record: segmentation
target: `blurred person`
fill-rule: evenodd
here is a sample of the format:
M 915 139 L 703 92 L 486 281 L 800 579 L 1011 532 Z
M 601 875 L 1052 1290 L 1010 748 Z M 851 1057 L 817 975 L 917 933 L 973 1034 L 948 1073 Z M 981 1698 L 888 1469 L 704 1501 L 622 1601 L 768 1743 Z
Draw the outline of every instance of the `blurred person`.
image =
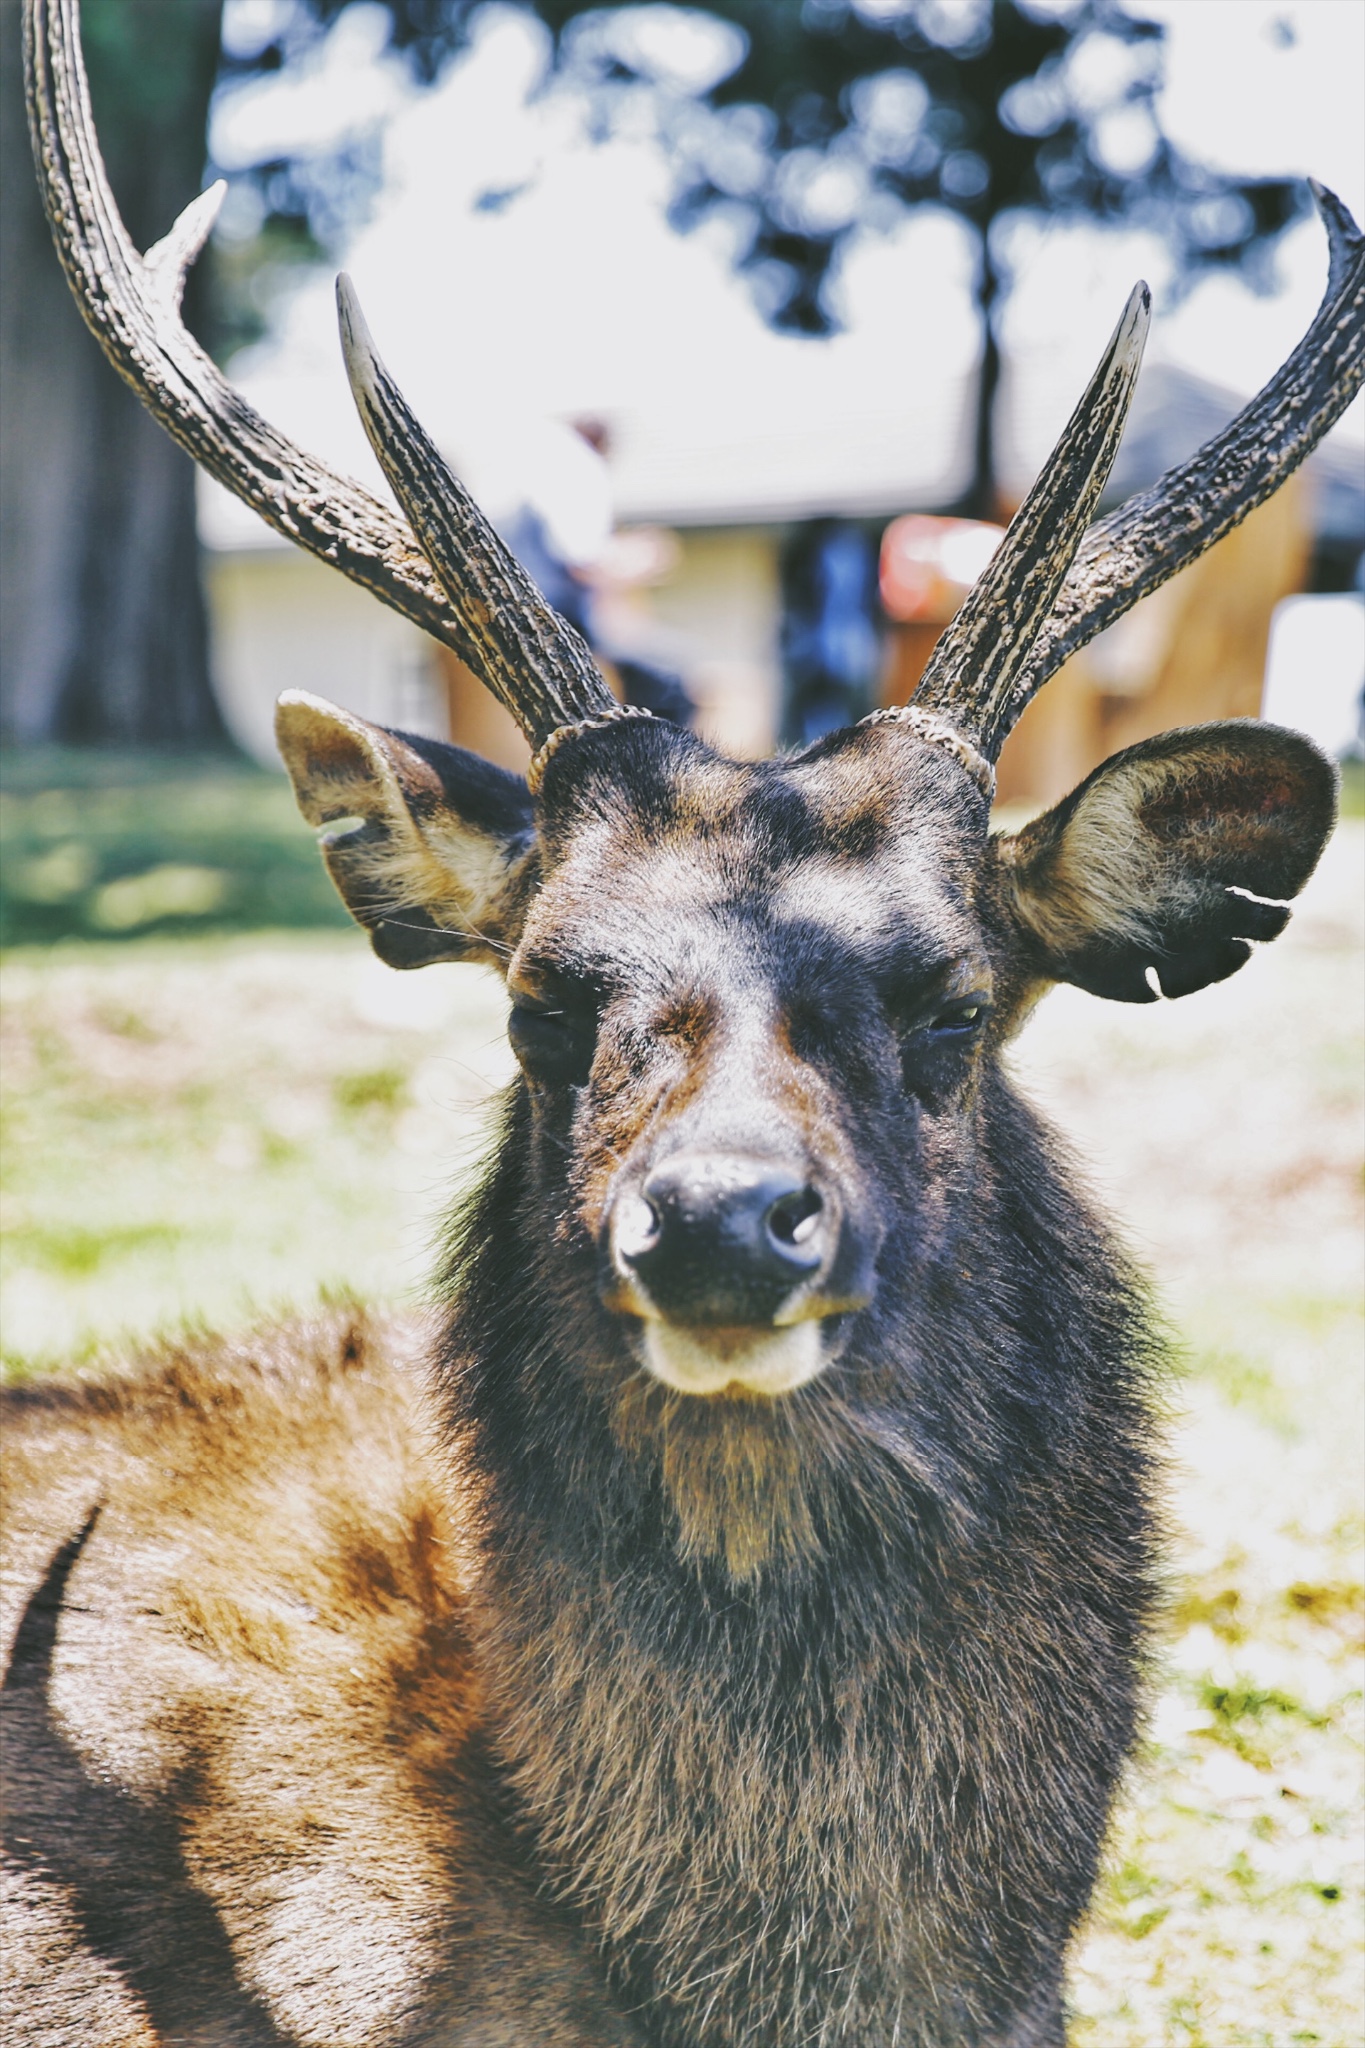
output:
M 782 649 L 784 696 L 781 738 L 788 744 L 806 745 L 831 731 L 855 722 L 873 708 L 880 656 L 876 550 L 857 522 L 823 517 L 798 527 L 784 551 L 781 576 L 783 600 Z
M 677 553 L 670 536 L 651 530 L 629 535 L 615 535 L 608 459 L 609 431 L 601 420 L 582 419 L 537 437 L 534 458 L 523 479 L 523 499 L 501 528 L 504 540 L 550 604 L 581 633 L 596 656 L 615 673 L 624 700 L 683 726 L 691 726 L 696 711 L 681 676 L 655 658 L 644 628 L 613 599 L 666 573 Z

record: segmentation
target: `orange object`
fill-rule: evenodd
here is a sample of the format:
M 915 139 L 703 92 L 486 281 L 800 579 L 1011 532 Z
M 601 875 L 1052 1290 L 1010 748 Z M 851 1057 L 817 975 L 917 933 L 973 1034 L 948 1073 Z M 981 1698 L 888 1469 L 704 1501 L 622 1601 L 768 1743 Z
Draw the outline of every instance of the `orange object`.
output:
M 1004 529 L 992 523 L 911 513 L 895 519 L 884 531 L 881 548 L 879 578 L 881 602 L 888 618 L 899 623 L 946 625 L 1000 543 Z

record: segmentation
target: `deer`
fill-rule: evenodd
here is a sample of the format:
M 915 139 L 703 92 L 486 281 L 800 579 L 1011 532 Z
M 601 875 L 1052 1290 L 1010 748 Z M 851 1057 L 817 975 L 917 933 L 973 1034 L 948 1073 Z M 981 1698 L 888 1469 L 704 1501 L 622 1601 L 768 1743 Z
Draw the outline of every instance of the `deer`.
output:
M 178 321 L 179 294 L 219 196 L 206 193 L 145 257 L 130 246 L 104 176 L 83 76 L 75 0 L 29 0 L 27 70 L 35 155 L 60 256 L 91 331 L 176 441 L 269 521 L 454 649 L 516 717 L 534 753 L 526 777 L 294 692 L 279 701 L 279 748 L 340 895 L 390 966 L 490 962 L 506 976 L 516 1063 L 482 1181 L 448 1225 L 431 1328 L 342 1307 L 228 1337 L 175 1335 L 124 1361 L 14 1388 L 7 1397 L 4 1605 L 8 2013 L 16 2042 L 343 2048 L 1056 2048 L 1064 2039 L 1066 1953 L 1091 1896 L 1115 1794 L 1137 1739 L 1161 1596 L 1160 1340 L 1145 1285 L 1001 1056 L 1056 983 L 1122 1003 L 1184 998 L 1237 972 L 1282 930 L 1334 824 L 1335 768 L 1305 737 L 1249 719 L 1171 731 L 1120 752 L 1021 830 L 991 830 L 994 763 L 1014 720 L 1072 652 L 1232 528 L 1305 458 L 1362 381 L 1365 240 L 1334 196 L 1315 190 L 1331 253 L 1325 300 L 1299 347 L 1227 429 L 1147 492 L 1094 519 L 1139 370 L 1150 297 L 1138 286 L 1055 451 L 931 660 L 913 700 L 774 760 L 741 763 L 609 694 L 582 641 L 540 598 L 411 413 L 340 279 L 341 340 L 354 397 L 398 511 L 288 444 L 230 388 Z

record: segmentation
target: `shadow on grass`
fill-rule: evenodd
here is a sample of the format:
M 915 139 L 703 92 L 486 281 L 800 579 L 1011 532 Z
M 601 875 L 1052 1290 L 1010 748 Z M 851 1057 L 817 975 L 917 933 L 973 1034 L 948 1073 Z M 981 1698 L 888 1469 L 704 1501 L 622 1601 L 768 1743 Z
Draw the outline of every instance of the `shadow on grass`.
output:
M 0 770 L 0 945 L 49 944 L 67 938 L 115 940 L 155 934 L 169 937 L 278 928 L 345 927 L 349 923 L 318 856 L 313 834 L 297 812 L 287 780 L 233 756 L 47 749 L 9 754 Z

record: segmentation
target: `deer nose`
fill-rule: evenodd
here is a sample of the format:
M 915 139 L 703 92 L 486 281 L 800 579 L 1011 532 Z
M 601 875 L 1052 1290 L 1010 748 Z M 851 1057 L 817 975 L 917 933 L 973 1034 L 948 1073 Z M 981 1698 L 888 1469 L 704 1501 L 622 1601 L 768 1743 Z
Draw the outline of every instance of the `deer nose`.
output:
M 749 1157 L 706 1154 L 674 1157 L 652 1170 L 637 1194 L 624 1194 L 614 1206 L 611 1222 L 612 1253 L 618 1268 L 642 1287 L 664 1316 L 679 1322 L 731 1326 L 770 1323 L 788 1295 L 825 1265 L 835 1233 L 828 1204 L 803 1173 L 778 1163 Z

